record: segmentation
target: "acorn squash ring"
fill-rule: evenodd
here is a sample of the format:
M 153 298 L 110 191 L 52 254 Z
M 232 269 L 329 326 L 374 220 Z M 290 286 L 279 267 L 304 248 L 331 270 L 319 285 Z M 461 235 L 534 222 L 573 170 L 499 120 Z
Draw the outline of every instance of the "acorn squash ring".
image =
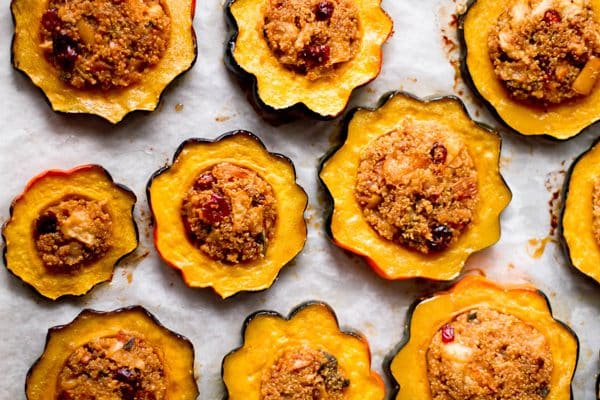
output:
M 4 242 L 3 261 L 8 270 L 43 296 L 52 300 L 68 295 L 80 296 L 85 294 L 98 284 L 111 280 L 115 266 L 137 248 L 139 239 L 138 229 L 133 216 L 133 212 L 136 200 L 135 194 L 125 186 L 114 182 L 110 174 L 100 165 L 84 165 L 66 171 L 58 170 L 50 170 L 42 173 L 30 180 L 22 194 L 16 197 L 11 204 L 9 218 L 2 227 L 2 237 Z M 100 201 L 107 200 L 107 209 L 112 218 L 112 231 L 113 245 L 102 257 L 84 265 L 75 273 L 49 273 L 39 257 L 33 238 L 33 223 L 44 208 L 73 195 Z
M 303 248 L 306 238 L 306 223 L 304 219 L 304 212 L 307 205 L 307 194 L 296 182 L 296 173 L 292 161 L 283 155 L 269 152 L 259 138 L 250 132 L 238 130 L 226 133 L 214 140 L 198 139 L 188 139 L 180 145 L 174 156 L 172 165 L 160 169 L 153 174 L 148 183 L 146 192 L 154 223 L 154 244 L 161 258 L 170 266 L 180 271 L 186 284 L 191 287 L 211 287 L 224 299 L 242 291 L 258 291 L 270 287 L 283 267 L 289 263 Z M 273 188 L 277 204 L 277 220 L 273 239 L 269 243 L 264 257 L 249 262 L 232 265 L 213 260 L 196 247 L 190 240 L 180 214 L 181 205 L 186 191 L 193 183 L 199 173 L 223 161 L 254 170 Z

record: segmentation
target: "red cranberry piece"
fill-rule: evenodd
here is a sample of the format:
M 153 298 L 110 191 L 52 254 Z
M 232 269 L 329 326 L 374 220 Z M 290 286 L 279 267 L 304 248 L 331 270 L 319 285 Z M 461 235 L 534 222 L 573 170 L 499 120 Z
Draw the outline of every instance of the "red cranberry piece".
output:
M 442 327 L 441 334 L 442 342 L 445 343 L 450 343 L 454 341 L 455 339 L 455 333 L 454 329 L 451 325 L 447 324 Z
M 225 197 L 217 193 L 213 193 L 210 198 L 202 207 L 202 217 L 207 223 L 212 225 L 217 223 L 221 221 L 231 213 L 230 207 Z
M 136 385 L 137 382 L 139 378 L 138 373 L 134 370 L 124 367 L 117 369 L 115 376 L 116 379 L 121 382 L 126 383 L 130 385 Z
M 553 9 L 550 9 L 545 12 L 543 20 L 547 23 L 551 24 L 552 23 L 559 23 L 563 20 L 562 19 L 559 12 Z
M 53 36 L 53 53 L 56 61 L 59 66 L 66 70 L 72 69 L 74 65 L 78 55 L 77 50 L 77 43 L 70 37 L 64 33 L 60 32 Z
M 432 160 L 434 164 L 441 164 L 445 163 L 447 156 L 447 151 L 446 147 L 442 144 L 438 142 L 435 142 L 432 147 L 430 151 L 430 155 Z
M 441 251 L 445 249 L 450 243 L 452 239 L 452 230 L 447 226 L 443 224 L 435 225 L 431 230 L 432 234 L 432 238 L 427 244 L 429 250 L 434 251 Z
M 41 22 L 43 27 L 50 32 L 52 32 L 58 29 L 60 25 L 61 21 L 58 15 L 58 12 L 56 8 L 51 8 L 45 12 L 42 16 Z
M 330 54 L 330 50 L 329 46 L 325 45 L 317 45 L 311 44 L 304 47 L 304 48 L 300 53 L 300 57 L 310 66 L 317 66 L 325 64 L 329 59 Z
M 207 190 L 213 187 L 212 186 L 212 185 L 216 180 L 212 173 L 210 172 L 206 172 L 202 174 L 201 174 L 194 184 L 194 187 L 198 190 Z
M 48 213 L 41 216 L 37 219 L 36 224 L 36 232 L 38 236 L 44 234 L 53 233 L 57 231 L 58 224 L 58 220 L 56 216 L 52 213 Z
M 329 1 L 322 1 L 317 4 L 317 5 L 314 12 L 317 20 L 320 21 L 326 21 L 330 19 L 333 13 L 335 7 L 333 3 Z

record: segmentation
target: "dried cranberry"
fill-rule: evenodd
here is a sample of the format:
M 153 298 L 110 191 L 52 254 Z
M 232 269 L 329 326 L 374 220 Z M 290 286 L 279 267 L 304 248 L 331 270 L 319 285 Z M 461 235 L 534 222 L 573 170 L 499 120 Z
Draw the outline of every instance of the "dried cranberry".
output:
M 74 65 L 78 55 L 76 48 L 77 48 L 77 43 L 70 37 L 66 33 L 60 32 L 53 36 L 53 53 L 56 61 L 59 66 L 66 70 L 72 69 Z
M 130 368 L 122 367 L 116 370 L 115 379 L 130 386 L 135 387 L 139 386 L 140 375 L 138 371 L 129 369 Z
M 217 193 L 213 193 L 210 198 L 202 207 L 202 216 L 205 221 L 210 224 L 215 224 L 221 221 L 231 213 L 230 207 L 225 197 Z
M 434 226 L 431 230 L 432 235 L 432 239 L 427 243 L 429 250 L 434 251 L 441 251 L 445 249 L 450 243 L 453 237 L 453 233 L 451 229 L 447 226 L 443 224 L 439 224 Z
M 300 57 L 310 66 L 317 66 L 325 64 L 329 59 L 330 54 L 330 50 L 329 46 L 325 45 L 319 45 L 309 44 L 303 48 L 300 53 Z
M 212 173 L 210 172 L 205 172 L 199 176 L 194 185 L 194 187 L 198 190 L 207 190 L 213 187 L 212 186 L 212 185 L 216 180 Z
M 563 20 L 562 19 L 559 12 L 553 9 L 551 9 L 546 11 L 543 18 L 544 22 L 549 23 L 547 24 L 555 23 L 559 23 Z
M 37 235 L 41 235 L 45 234 L 57 232 L 58 221 L 56 216 L 52 213 L 48 213 L 40 216 L 36 222 L 36 227 L 35 227 Z
M 325 21 L 330 19 L 333 13 L 334 9 L 334 5 L 332 2 L 328 1 L 322 1 L 317 4 L 317 5 L 314 12 L 317 20 L 320 21 Z
M 449 343 L 454 341 L 455 339 L 455 333 L 454 329 L 451 325 L 447 324 L 442 327 L 441 332 L 442 343 Z
M 56 30 L 60 27 L 61 20 L 58 15 L 58 11 L 56 8 L 52 8 L 43 13 L 41 21 L 42 25 L 47 31 L 52 32 Z
M 432 147 L 430 151 L 430 155 L 432 160 L 434 164 L 441 164 L 445 163 L 447 156 L 447 151 L 446 147 L 442 144 L 438 142 L 435 142 Z

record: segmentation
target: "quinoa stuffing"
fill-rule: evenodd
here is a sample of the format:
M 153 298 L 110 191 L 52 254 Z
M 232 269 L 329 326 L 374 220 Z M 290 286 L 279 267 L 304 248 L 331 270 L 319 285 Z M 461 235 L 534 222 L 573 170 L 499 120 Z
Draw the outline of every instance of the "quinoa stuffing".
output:
M 466 146 L 457 135 L 449 131 L 447 127 L 431 122 L 421 122 L 406 120 L 400 127 L 376 139 L 362 150 L 358 167 L 355 197 L 368 223 L 381 237 L 425 254 L 444 250 L 454 243 L 472 221 L 478 200 L 477 171 Z
M 181 211 L 184 224 L 190 239 L 197 247 L 212 259 L 232 264 L 252 261 L 264 257 L 269 241 L 273 239 L 277 214 L 275 195 L 271 185 L 255 172 L 247 168 L 226 162 L 215 165 L 198 176 L 184 198 Z
M 513 316 L 486 308 L 476 308 L 461 314 L 444 326 L 434 335 L 427 351 L 427 372 L 432 396 L 432 400 L 462 400 L 466 399 L 489 400 L 544 400 L 552 390 L 550 383 L 553 367 L 552 355 L 546 338 L 534 327 Z
M 79 198 L 70 198 L 62 201 L 45 209 L 34 222 L 34 236 L 36 249 L 44 265 L 49 271 L 57 273 L 68 273 L 76 271 L 86 264 L 102 257 L 111 247 L 112 219 L 106 208 L 106 202 Z
M 329 75 L 340 65 L 353 59 L 357 53 L 360 45 L 360 33 L 358 9 L 353 0 L 268 0 L 267 8 L 264 19 L 263 33 L 269 47 L 279 62 L 287 68 L 304 75 L 310 80 L 316 80 Z
M 350 385 L 350 381 L 344 377 L 338 366 L 337 359 L 331 354 L 305 346 L 286 348 L 272 366 L 264 372 L 261 380 L 260 393 L 261 400 L 343 400 L 345 389 Z
M 592 198 L 592 224 L 593 234 L 596 242 L 600 247 L 600 179 L 597 179 L 594 183 L 593 187 Z
M 594 85 L 600 71 L 600 27 L 594 18 L 594 13 L 589 0 L 515 0 L 499 18 L 488 38 L 489 55 L 497 76 L 504 84 L 510 95 L 516 99 L 545 105 L 556 104 L 588 94 Z
M 68 358 L 59 375 L 57 384 L 58 400 L 87 400 L 91 399 L 114 400 L 166 400 L 166 387 L 164 366 L 160 357 L 156 350 L 141 338 L 122 332 L 113 337 L 104 337 L 95 339 L 76 349 Z
M 170 17 L 167 9 L 162 0 L 50 0 L 42 17 L 40 31 L 41 48 L 49 62 L 56 67 L 61 80 L 78 89 L 86 89 L 95 88 L 104 90 L 127 87 L 141 80 L 144 73 L 153 66 L 158 64 L 168 45 L 170 36 Z

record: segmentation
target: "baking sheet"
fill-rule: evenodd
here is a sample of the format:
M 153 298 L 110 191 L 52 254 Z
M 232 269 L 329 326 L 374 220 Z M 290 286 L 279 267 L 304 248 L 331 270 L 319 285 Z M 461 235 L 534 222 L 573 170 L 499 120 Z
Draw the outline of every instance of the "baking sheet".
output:
M 103 164 L 117 181 L 131 187 L 139 197 L 135 212 L 140 230 L 140 248 L 117 268 L 112 282 L 96 288 L 85 297 L 51 302 L 44 300 L 1 267 L 0 278 L 0 399 L 25 399 L 23 389 L 26 371 L 43 350 L 47 328 L 71 321 L 84 307 L 105 310 L 141 303 L 166 326 L 188 337 L 194 343 L 201 399 L 220 399 L 224 394 L 219 371 L 223 356 L 241 343 L 240 328 L 246 316 L 257 309 L 271 309 L 286 314 L 295 306 L 308 299 L 325 300 L 335 309 L 341 324 L 364 332 L 371 344 L 374 369 L 381 373 L 383 359 L 402 338 L 407 308 L 417 297 L 442 286 L 418 281 L 388 282 L 378 277 L 363 261 L 332 246 L 324 232 L 324 193 L 317 183 L 318 161 L 339 135 L 340 121 L 318 122 L 303 120 L 277 127 L 265 124 L 248 103 L 245 94 L 223 65 L 223 47 L 226 31 L 221 2 L 214 0 L 198 2 L 195 23 L 198 40 L 198 60 L 194 68 L 167 90 L 157 112 L 135 114 L 116 127 L 90 116 L 67 116 L 53 113 L 38 90 L 26 78 L 11 68 L 9 42 L 13 29 L 7 0 L 0 10 L 0 31 L 4 39 L 0 48 L 0 90 L 2 94 L 0 154 L 0 217 L 3 223 L 8 216 L 10 202 L 32 176 L 49 168 L 67 168 L 86 163 Z M 286 154 L 295 162 L 299 182 L 311 196 L 306 214 L 309 222 L 309 234 L 305 249 L 291 265 L 287 266 L 271 289 L 255 294 L 242 294 L 224 302 L 210 290 L 187 289 L 176 272 L 160 261 L 152 247 L 145 187 L 150 174 L 170 160 L 177 146 L 188 137 L 212 138 L 232 129 L 247 129 L 262 137 L 270 150 Z M 551 232 L 551 218 L 558 204 L 551 199 L 564 180 L 564 172 L 575 157 L 587 148 L 600 132 L 600 125 L 566 143 L 553 143 L 540 139 L 525 139 L 503 131 L 502 172 L 515 197 L 502 218 L 502 238 L 497 245 L 470 258 L 466 270 L 483 270 L 488 277 L 507 282 L 532 282 L 549 295 L 557 318 L 569 324 L 578 334 L 581 344 L 579 364 L 574 382 L 575 399 L 593 399 L 594 380 L 598 370 L 600 289 L 567 266 Z M 378 98 L 387 91 L 401 89 L 423 96 L 455 93 L 463 98 L 476 119 L 499 126 L 456 78 L 456 33 L 453 15 L 461 4 L 450 0 L 383 0 L 383 6 L 394 20 L 395 33 L 384 47 L 384 66 L 378 79 L 354 94 L 351 105 L 374 106 Z

